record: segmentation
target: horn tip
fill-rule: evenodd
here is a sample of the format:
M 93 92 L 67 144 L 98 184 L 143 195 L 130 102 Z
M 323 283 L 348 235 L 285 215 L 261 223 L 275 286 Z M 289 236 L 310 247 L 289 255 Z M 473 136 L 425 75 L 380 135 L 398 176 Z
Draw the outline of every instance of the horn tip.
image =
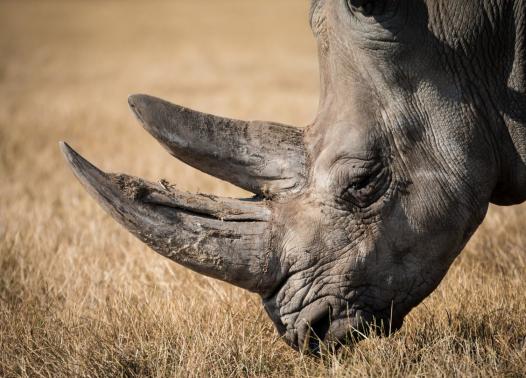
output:
M 130 94 L 128 97 L 128 102 L 129 106 L 133 108 L 133 107 L 137 105 L 135 104 L 145 95 L 141 94 Z
M 78 156 L 78 154 L 67 142 L 63 141 L 59 141 L 59 147 L 62 153 L 68 162 L 68 163 L 72 164 L 75 160 L 76 156 Z
M 92 181 L 93 178 L 98 176 L 105 175 L 104 173 L 88 161 L 85 159 L 70 146 L 65 141 L 60 141 L 59 146 L 65 158 L 73 172 L 81 182 L 85 184 L 88 182 Z
M 133 113 L 137 119 L 142 125 L 146 124 L 144 119 L 146 110 L 148 108 L 149 104 L 153 102 L 154 97 L 148 95 L 142 94 L 132 94 L 128 96 L 128 104 L 130 109 Z
M 158 101 L 161 99 L 156 98 L 156 97 L 145 94 L 139 93 L 135 94 L 130 94 L 128 97 L 128 102 L 129 106 L 133 109 L 139 107 L 144 106 L 152 102 Z

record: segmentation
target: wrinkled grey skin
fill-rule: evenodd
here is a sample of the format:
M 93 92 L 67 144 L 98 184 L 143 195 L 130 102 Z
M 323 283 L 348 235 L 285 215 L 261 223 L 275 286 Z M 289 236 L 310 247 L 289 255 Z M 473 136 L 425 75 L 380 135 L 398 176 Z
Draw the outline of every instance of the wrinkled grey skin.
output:
M 297 349 L 317 351 L 319 339 L 334 346 L 371 329 L 371 325 L 388 334 L 401 326 L 405 315 L 437 287 L 451 264 L 485 216 L 489 202 L 504 205 L 521 203 L 526 196 L 525 88 L 525 6 L 523 1 L 487 0 L 376 0 L 313 0 L 310 23 L 318 41 L 322 89 L 318 115 L 313 123 L 302 130 L 274 123 L 237 121 L 202 114 L 144 95 L 131 96 L 129 102 L 142 125 L 176 157 L 197 168 L 257 194 L 252 200 L 235 200 L 177 192 L 173 188 L 122 175 L 110 175 L 98 170 L 65 144 L 61 146 L 76 175 L 101 204 L 128 229 L 161 254 L 196 271 L 226 281 L 260 294 L 267 312 L 286 341 Z

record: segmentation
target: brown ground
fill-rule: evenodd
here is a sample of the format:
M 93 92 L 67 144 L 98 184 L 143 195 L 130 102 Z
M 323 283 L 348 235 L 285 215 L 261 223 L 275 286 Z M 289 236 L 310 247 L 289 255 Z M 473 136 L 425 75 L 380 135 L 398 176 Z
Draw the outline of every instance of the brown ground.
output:
M 101 376 L 130 375 L 173 376 L 398 376 L 448 375 L 526 376 L 526 207 L 493 209 L 482 227 L 437 291 L 410 315 L 402 331 L 389 339 L 371 339 L 338 355 L 318 360 L 298 355 L 278 339 L 256 296 L 189 272 L 148 250 L 105 215 L 74 179 L 59 153 L 56 141 L 65 139 L 104 169 L 122 171 L 152 179 L 165 178 L 184 189 L 227 195 L 239 195 L 243 192 L 175 161 L 139 126 L 127 109 L 126 96 L 134 92 L 148 92 L 200 110 L 234 117 L 273 120 L 302 125 L 312 120 L 317 104 L 317 65 L 314 44 L 306 22 L 307 0 L 191 0 L 158 3 L 121 1 L 0 1 L 0 376 Z

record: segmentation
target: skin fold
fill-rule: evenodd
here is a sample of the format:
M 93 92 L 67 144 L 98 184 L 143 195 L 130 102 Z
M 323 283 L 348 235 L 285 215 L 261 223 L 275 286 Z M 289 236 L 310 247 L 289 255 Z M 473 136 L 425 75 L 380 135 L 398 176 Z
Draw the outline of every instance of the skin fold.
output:
M 319 50 L 321 93 L 317 117 L 308 127 L 298 128 L 270 122 L 233 120 L 197 112 L 148 95 L 132 95 L 128 103 L 142 125 L 175 157 L 200 170 L 255 193 L 251 199 L 231 199 L 185 193 L 133 177 L 103 173 L 64 143 L 61 147 L 76 176 L 101 205 L 126 228 L 159 253 L 191 269 L 260 294 L 266 310 L 284 340 L 298 350 L 318 352 L 321 344 L 336 346 L 355 341 L 372 331 L 388 334 L 400 328 L 407 313 L 438 286 L 450 266 L 484 218 L 489 204 L 511 205 L 523 202 L 526 194 L 525 61 L 526 6 L 523 1 L 487 0 L 312 0 L 309 19 Z

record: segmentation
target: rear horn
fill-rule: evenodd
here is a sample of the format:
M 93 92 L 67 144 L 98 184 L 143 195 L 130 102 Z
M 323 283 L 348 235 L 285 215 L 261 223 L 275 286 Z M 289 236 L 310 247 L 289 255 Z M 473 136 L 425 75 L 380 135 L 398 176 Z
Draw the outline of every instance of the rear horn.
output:
M 195 111 L 146 95 L 131 95 L 129 99 L 129 105 L 146 130 L 156 138 L 173 156 L 202 171 L 256 194 L 267 197 L 281 196 L 287 193 L 298 191 L 305 181 L 305 171 L 306 161 L 302 130 L 297 128 L 280 124 L 260 121 L 242 121 L 219 117 Z

